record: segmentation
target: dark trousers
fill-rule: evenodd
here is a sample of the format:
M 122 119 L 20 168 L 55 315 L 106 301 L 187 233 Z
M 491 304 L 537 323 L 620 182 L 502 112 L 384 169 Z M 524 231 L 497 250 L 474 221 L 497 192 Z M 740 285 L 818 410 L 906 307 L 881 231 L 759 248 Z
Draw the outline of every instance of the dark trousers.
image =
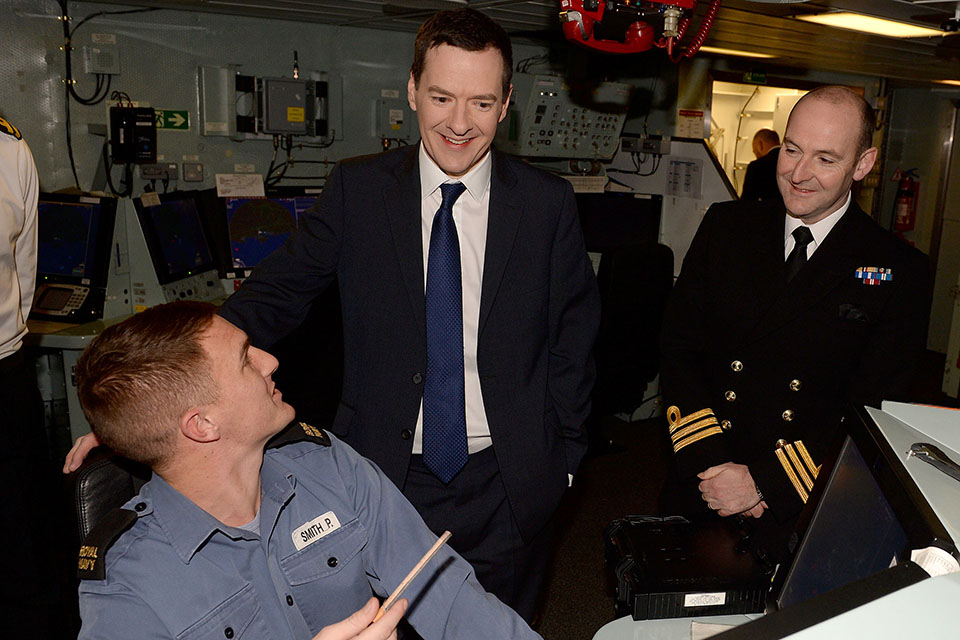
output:
M 525 541 L 521 536 L 505 492 L 493 448 L 489 447 L 479 453 L 471 455 L 466 465 L 448 485 L 444 485 L 424 466 L 421 456 L 413 455 L 403 491 L 433 532 L 439 535 L 449 529 L 453 535 L 449 544 L 473 566 L 480 584 L 513 609 L 528 622 L 532 620 L 544 587 L 552 537 L 552 525 L 548 525 L 531 540 Z
M 59 578 L 57 570 L 58 550 L 65 544 L 73 544 L 73 534 L 67 531 L 55 531 L 55 513 L 60 506 L 59 495 L 54 491 L 56 476 L 47 454 L 42 400 L 37 389 L 35 372 L 19 352 L 0 361 L 0 462 L 0 538 L 4 542 L 0 554 L 0 610 L 4 638 L 54 638 L 62 619 Z

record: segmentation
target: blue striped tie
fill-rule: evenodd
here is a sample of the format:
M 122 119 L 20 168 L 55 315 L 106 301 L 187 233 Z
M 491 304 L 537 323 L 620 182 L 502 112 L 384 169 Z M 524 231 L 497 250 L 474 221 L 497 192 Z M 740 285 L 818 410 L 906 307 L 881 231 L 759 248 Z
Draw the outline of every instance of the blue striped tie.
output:
M 463 344 L 462 290 L 460 248 L 456 226 L 452 216 L 453 205 L 465 189 L 463 183 L 441 184 L 442 202 L 434 218 L 429 248 L 426 290 L 427 363 L 423 395 L 423 462 L 444 484 L 449 483 L 467 462 L 468 454 L 466 431 Z

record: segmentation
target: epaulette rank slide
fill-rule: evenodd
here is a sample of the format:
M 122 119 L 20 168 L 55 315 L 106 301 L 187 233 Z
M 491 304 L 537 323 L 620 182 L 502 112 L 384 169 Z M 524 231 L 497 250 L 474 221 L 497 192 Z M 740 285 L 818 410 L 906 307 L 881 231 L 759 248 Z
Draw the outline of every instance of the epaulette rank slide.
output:
M 799 440 L 791 444 L 782 439 L 777 441 L 776 455 L 790 481 L 803 503 L 807 502 L 808 498 L 821 467 L 815 465 L 803 442 Z
M 268 442 L 267 448 L 277 448 L 289 444 L 299 442 L 312 442 L 319 445 L 328 447 L 332 445 L 332 442 L 327 434 L 322 430 L 301 421 L 294 420 L 287 427 Z
M 88 534 L 82 544 L 79 551 L 77 576 L 82 580 L 105 580 L 105 564 L 106 552 L 119 536 L 132 526 L 137 519 L 137 514 L 134 510 L 116 508 L 103 517 Z
M 18 140 L 22 139 L 22 136 L 19 130 L 3 118 L 0 118 L 0 132 L 14 137 Z
M 722 433 L 722 430 L 711 408 L 706 408 L 681 418 L 681 414 L 678 407 L 670 406 L 667 411 L 670 434 L 674 452 L 678 452 L 685 447 L 708 437 Z

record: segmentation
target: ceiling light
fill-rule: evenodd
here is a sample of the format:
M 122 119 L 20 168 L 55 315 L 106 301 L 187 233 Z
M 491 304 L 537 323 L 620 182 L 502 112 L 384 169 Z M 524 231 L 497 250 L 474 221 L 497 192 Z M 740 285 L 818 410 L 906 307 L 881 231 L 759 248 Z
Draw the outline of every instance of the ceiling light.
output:
M 960 86 L 960 80 L 936 80 L 935 82 L 942 84 L 950 85 L 955 86 Z
M 703 46 L 698 50 L 701 52 L 711 53 L 715 54 L 735 56 L 755 58 L 774 58 L 775 56 L 770 54 L 739 50 L 716 47 L 708 46 Z
M 849 12 L 835 12 L 829 13 L 806 15 L 795 15 L 796 19 L 834 27 L 858 31 L 883 36 L 902 38 L 914 38 L 921 37 L 942 36 L 946 33 L 941 30 Z

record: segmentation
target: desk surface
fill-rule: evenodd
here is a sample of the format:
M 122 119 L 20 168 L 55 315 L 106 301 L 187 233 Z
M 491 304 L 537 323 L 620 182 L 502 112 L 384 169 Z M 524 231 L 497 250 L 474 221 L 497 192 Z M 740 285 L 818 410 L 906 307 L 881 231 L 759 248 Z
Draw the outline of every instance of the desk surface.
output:
M 690 640 L 692 622 L 733 626 L 739 625 L 761 617 L 762 614 L 712 616 L 635 621 L 629 616 L 618 619 L 605 625 L 594 635 L 593 640 Z

